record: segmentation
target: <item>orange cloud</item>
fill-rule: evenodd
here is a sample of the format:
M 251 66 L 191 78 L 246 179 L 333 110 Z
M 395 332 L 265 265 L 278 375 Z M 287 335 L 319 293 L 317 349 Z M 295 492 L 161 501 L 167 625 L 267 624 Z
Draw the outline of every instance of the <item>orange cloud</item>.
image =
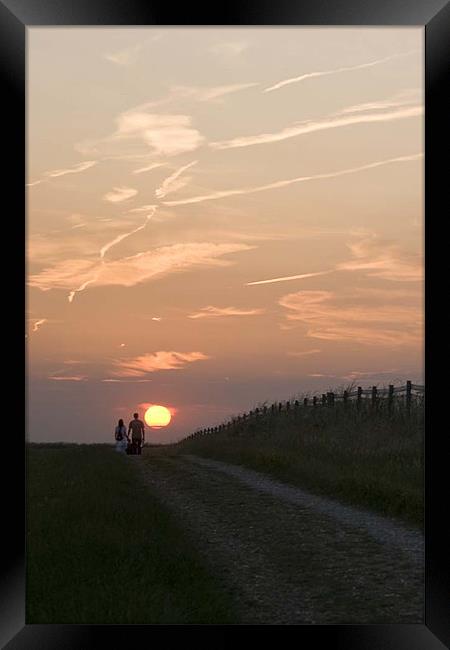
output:
M 353 257 L 352 260 L 340 263 L 336 266 L 336 270 L 353 271 L 366 271 L 368 276 L 394 281 L 409 282 L 422 281 L 424 272 L 423 262 L 419 255 L 406 253 L 395 243 L 380 239 L 375 233 L 356 234 L 356 239 L 348 245 Z
M 155 353 L 147 353 L 143 355 L 126 360 L 119 360 L 114 363 L 117 370 L 112 374 L 119 377 L 142 377 L 149 373 L 165 370 L 173 370 L 182 369 L 186 364 L 201 360 L 206 360 L 211 358 L 200 352 L 193 352 L 159 351 Z
M 322 351 L 319 349 L 310 349 L 310 350 L 295 352 L 297 351 L 291 352 L 290 351 L 289 356 L 299 357 L 312 355 L 320 353 Z
M 212 306 L 208 306 L 203 308 L 198 312 L 189 315 L 188 317 L 192 319 L 218 317 L 241 316 L 245 316 L 258 315 L 264 313 L 264 309 L 252 309 L 248 310 L 238 309 L 234 307 L 219 308 Z
M 29 285 L 45 291 L 52 289 L 64 289 L 73 291 L 73 287 L 79 287 L 88 283 L 97 286 L 119 285 L 128 287 L 148 280 L 162 277 L 171 273 L 179 272 L 202 267 L 222 267 L 232 265 L 232 261 L 220 259 L 223 255 L 251 250 L 253 246 L 238 243 L 222 244 L 199 242 L 200 243 L 177 244 L 147 251 L 131 256 L 107 262 L 102 262 L 79 259 L 72 259 L 64 260 L 29 277 Z
M 51 376 L 47 377 L 51 380 L 58 381 L 86 381 L 87 377 L 83 375 L 80 375 L 76 376 Z
M 287 320 L 303 323 L 309 327 L 306 333 L 308 337 L 326 340 L 351 340 L 357 343 L 389 345 L 416 344 L 422 342 L 421 324 L 421 314 L 417 308 L 392 304 L 376 305 L 368 303 L 363 305 L 360 300 L 355 301 L 352 297 L 343 296 L 338 299 L 331 291 L 300 291 L 284 296 L 279 300 L 279 304 L 287 310 Z

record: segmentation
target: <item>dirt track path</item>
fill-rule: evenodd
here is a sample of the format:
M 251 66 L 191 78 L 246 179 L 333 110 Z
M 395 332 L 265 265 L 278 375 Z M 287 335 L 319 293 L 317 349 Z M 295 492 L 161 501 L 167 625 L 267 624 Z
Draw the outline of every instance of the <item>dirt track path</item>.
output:
M 242 623 L 272 624 L 421 623 L 423 619 L 423 541 L 420 534 L 369 514 L 309 495 L 304 491 L 278 483 L 248 469 L 192 456 L 168 457 L 149 454 L 144 458 L 130 458 L 142 472 L 145 481 L 160 499 L 174 514 L 207 563 L 229 588 L 236 601 Z

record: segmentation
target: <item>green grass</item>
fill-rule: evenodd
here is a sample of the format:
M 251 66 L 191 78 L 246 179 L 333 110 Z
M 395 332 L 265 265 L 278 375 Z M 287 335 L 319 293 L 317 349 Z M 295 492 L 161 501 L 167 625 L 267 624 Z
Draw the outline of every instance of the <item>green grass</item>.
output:
M 155 500 L 141 481 L 129 458 L 115 453 L 112 448 L 101 445 L 29 445 L 27 452 L 27 570 L 26 623 L 57 623 L 98 624 L 116 623 L 137 624 L 212 624 L 237 622 L 230 598 L 222 586 L 213 578 L 164 508 Z
M 363 403 L 359 412 L 354 403 L 346 405 L 338 403 L 332 408 L 320 407 L 263 415 L 258 418 L 235 424 L 231 429 L 183 441 L 176 446 L 178 453 L 192 453 L 243 465 L 266 473 L 281 480 L 342 501 L 367 508 L 387 516 L 392 516 L 419 527 L 423 525 L 423 401 L 414 399 L 409 415 L 403 403 L 399 398 L 392 413 L 388 411 L 386 402 L 380 402 L 378 409 L 372 409 L 369 403 Z

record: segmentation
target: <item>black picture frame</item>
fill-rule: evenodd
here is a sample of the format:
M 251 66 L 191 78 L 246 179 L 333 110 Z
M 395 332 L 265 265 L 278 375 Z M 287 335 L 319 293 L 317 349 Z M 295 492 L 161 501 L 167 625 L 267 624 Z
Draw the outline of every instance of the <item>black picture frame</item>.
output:
M 36 26 L 106 25 L 113 26 L 129 25 L 230 26 L 236 25 L 423 26 L 425 30 L 425 250 L 426 267 L 425 294 L 426 311 L 425 374 L 427 390 L 425 442 L 425 600 L 425 623 L 421 625 L 359 625 L 297 626 L 292 630 L 295 641 L 308 647 L 322 644 L 333 649 L 402 650 L 438 650 L 450 645 L 450 625 L 448 559 L 450 544 L 445 524 L 448 517 L 448 472 L 443 460 L 448 446 L 446 428 L 445 395 L 441 382 L 446 370 L 445 344 L 448 337 L 448 322 L 439 310 L 444 310 L 449 298 L 442 293 L 442 280 L 447 276 L 448 240 L 442 232 L 449 215 L 442 210 L 446 203 L 446 164 L 438 164 L 449 154 L 445 127 L 448 120 L 444 90 L 449 60 L 450 8 L 445 0 L 311 0 L 296 2 L 292 0 L 243 0 L 211 5 L 189 3 L 179 7 L 159 0 L 0 0 L 0 60 L 3 116 L 6 166 L 6 188 L 10 202 L 10 219 L 16 226 L 7 246 L 13 250 L 14 271 L 9 272 L 5 312 L 7 348 L 17 348 L 7 377 L 4 408 L 9 412 L 16 399 L 15 413 L 26 412 L 26 395 L 23 391 L 21 357 L 23 329 L 13 321 L 25 312 L 24 276 L 15 267 L 20 258 L 19 252 L 25 249 L 25 68 L 26 28 Z M 3 468 L 8 465 L 10 472 L 2 491 L 3 517 L 3 545 L 0 594 L 0 643 L 9 650 L 95 648 L 104 643 L 112 647 L 139 647 L 157 640 L 154 632 L 167 630 L 165 626 L 79 625 L 25 625 L 25 438 L 14 440 L 14 453 L 3 454 Z M 207 640 L 211 631 L 227 639 L 237 626 L 181 626 L 184 634 L 197 627 Z

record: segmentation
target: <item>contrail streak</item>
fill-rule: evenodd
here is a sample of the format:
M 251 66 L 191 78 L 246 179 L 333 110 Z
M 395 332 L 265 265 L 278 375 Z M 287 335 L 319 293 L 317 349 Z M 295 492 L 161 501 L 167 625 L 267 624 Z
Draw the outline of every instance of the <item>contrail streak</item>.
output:
M 354 66 L 349 66 L 322 71 L 319 71 L 308 73 L 281 81 L 263 90 L 263 92 L 270 92 L 290 84 L 297 83 L 309 78 L 318 77 L 349 71 L 363 69 L 378 65 L 396 58 L 410 55 L 418 52 L 418 50 L 414 50 L 408 52 L 396 54 L 372 61 Z
M 85 161 L 77 164 L 70 168 L 66 169 L 61 169 L 48 171 L 43 174 L 44 178 L 43 178 L 32 183 L 27 183 L 26 186 L 31 187 L 42 183 L 48 181 L 48 179 L 60 177 L 69 174 L 76 174 L 84 171 L 98 164 L 99 161 L 93 160 L 91 161 Z
M 100 249 L 100 255 L 101 265 L 93 277 L 82 284 L 76 289 L 70 292 L 68 296 L 68 301 L 72 303 L 76 293 L 84 291 L 88 286 L 97 280 L 105 264 L 105 255 L 107 251 L 129 236 L 145 228 L 147 224 L 154 214 L 157 206 L 153 206 L 153 210 L 151 214 L 147 215 L 146 219 L 142 225 L 133 230 L 123 234 L 117 237 L 113 240 L 109 242 Z
M 194 161 L 182 167 L 177 170 L 172 174 L 165 179 L 162 184 L 161 187 L 156 189 L 155 194 L 158 198 L 163 198 L 169 191 L 171 186 L 178 177 L 185 171 L 189 168 L 196 164 L 199 161 Z
M 132 174 L 138 174 L 158 168 L 162 166 L 166 166 L 167 164 L 168 163 L 164 163 L 160 162 L 161 163 L 153 163 L 145 167 L 139 168 L 135 170 L 133 170 Z
M 177 200 L 167 201 L 161 202 L 165 205 L 173 206 L 189 204 L 218 199 L 230 196 L 248 194 L 278 188 L 288 186 L 292 184 L 347 175 L 397 162 L 404 162 L 418 160 L 424 155 L 420 152 L 419 154 L 397 157 L 339 171 L 309 176 L 304 176 L 291 179 L 278 181 L 267 185 L 224 191 L 218 191 L 211 194 Z
M 287 281 L 312 277 L 319 276 L 331 273 L 333 271 L 330 270 L 326 271 L 312 273 L 308 273 L 297 275 L 291 276 L 287 276 L 271 279 L 246 283 L 245 286 L 259 285 Z
M 68 297 L 68 301 L 71 303 L 73 300 L 76 293 L 84 291 L 88 285 L 97 280 L 100 274 L 100 269 L 93 278 L 89 280 L 84 282 L 80 287 L 70 292 Z
M 118 236 L 114 239 L 103 246 L 100 250 L 100 258 L 103 260 L 107 251 L 111 249 L 114 246 L 122 241 L 126 238 L 139 231 L 144 229 L 151 218 L 153 217 L 156 210 L 156 206 L 154 206 L 151 214 L 147 215 L 146 219 L 142 225 L 136 228 L 131 231 L 124 233 Z
M 319 131 L 348 126 L 356 124 L 364 124 L 382 122 L 386 122 L 419 116 L 423 114 L 423 107 L 419 105 L 415 106 L 401 107 L 394 110 L 382 113 L 374 113 L 350 114 L 342 112 L 335 114 L 323 119 L 315 121 L 305 121 L 285 128 L 278 132 L 270 133 L 265 133 L 252 136 L 242 136 L 230 140 L 214 142 L 210 143 L 210 147 L 214 149 L 224 149 L 244 147 L 260 144 L 264 144 L 281 141 L 290 138 Z

